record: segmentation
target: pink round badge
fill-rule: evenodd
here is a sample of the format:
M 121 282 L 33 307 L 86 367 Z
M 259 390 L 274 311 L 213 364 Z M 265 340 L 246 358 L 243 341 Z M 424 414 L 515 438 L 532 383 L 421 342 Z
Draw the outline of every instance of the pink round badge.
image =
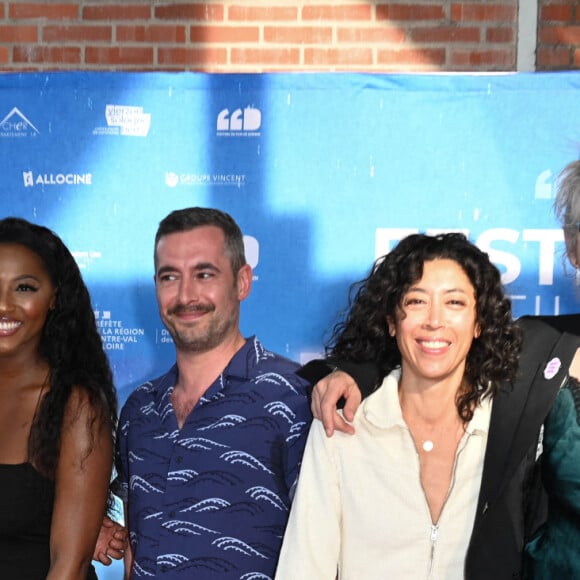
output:
M 559 358 L 556 357 L 548 362 L 544 370 L 544 378 L 548 380 L 553 378 L 559 371 L 561 366 L 561 362 Z

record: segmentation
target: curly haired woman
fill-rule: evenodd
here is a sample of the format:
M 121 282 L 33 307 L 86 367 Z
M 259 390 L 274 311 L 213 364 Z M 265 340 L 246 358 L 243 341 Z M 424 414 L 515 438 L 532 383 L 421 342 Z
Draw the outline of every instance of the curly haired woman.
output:
M 311 429 L 275 579 L 314 578 L 321 580 L 372 578 L 447 580 L 519 579 L 523 574 L 526 546 L 545 519 L 541 456 L 543 425 L 553 403 L 568 383 L 567 370 L 580 341 L 533 320 L 523 324 L 524 350 L 520 328 L 512 320 L 510 303 L 503 291 L 499 272 L 486 255 L 459 233 L 436 236 L 414 235 L 403 239 L 358 286 L 346 320 L 336 328 L 330 351 L 332 360 L 372 363 L 386 379 L 358 408 L 351 424 L 356 430 L 354 437 L 340 432 L 328 439 L 321 423 L 315 421 Z

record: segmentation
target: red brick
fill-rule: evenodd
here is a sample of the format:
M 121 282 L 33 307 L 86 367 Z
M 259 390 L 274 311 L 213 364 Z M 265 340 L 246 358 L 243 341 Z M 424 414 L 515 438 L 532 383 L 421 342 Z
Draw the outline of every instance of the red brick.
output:
M 453 49 L 449 57 L 449 63 L 463 67 L 476 68 L 479 70 L 507 70 L 515 66 L 515 51 L 511 50 L 477 50 L 465 51 Z
M 302 20 L 318 20 L 322 21 L 327 20 L 348 20 L 359 21 L 363 20 L 370 21 L 372 15 L 371 6 L 368 4 L 361 4 L 343 5 L 335 6 L 331 4 L 322 4 L 318 5 L 307 5 L 302 8 Z
M 155 25 L 139 26 L 135 25 L 129 26 L 124 26 L 118 25 L 116 28 L 115 38 L 117 42 L 142 42 L 165 43 L 184 43 L 186 40 L 186 32 L 184 26 L 163 25 Z
M 443 5 L 439 4 L 419 4 L 415 5 L 405 4 L 386 4 L 384 5 L 377 5 L 376 12 L 377 20 L 402 21 L 440 20 L 445 19 L 445 9 Z
M 440 26 L 436 27 L 417 27 L 410 30 L 410 41 L 419 42 L 462 43 L 479 43 L 481 39 L 480 29 L 475 27 L 469 27 Z
M 153 63 L 153 49 L 149 47 L 98 47 L 88 46 L 85 50 L 85 62 L 88 64 L 98 64 L 107 67 L 107 65 L 113 66 L 118 65 L 140 65 Z
M 164 48 L 158 48 L 158 53 L 157 60 L 160 65 L 188 66 L 195 65 L 217 65 L 227 62 L 227 49 L 214 47 L 206 48 Z
M 546 68 L 550 69 L 557 68 L 568 68 L 572 59 L 572 52 L 570 48 L 566 47 L 547 48 L 542 47 L 537 49 L 536 54 L 536 63 L 538 68 Z
M 488 21 L 511 22 L 515 22 L 517 15 L 517 7 L 514 3 L 510 4 L 473 4 L 461 3 L 459 4 L 452 4 L 450 16 L 452 21 Z
M 298 17 L 298 8 L 287 6 L 282 7 L 274 6 L 230 6 L 227 11 L 227 20 L 232 21 L 270 22 L 273 21 L 296 21 Z
M 37 46 L 31 47 L 15 46 L 13 50 L 13 61 L 17 63 L 55 63 L 78 64 L 81 62 L 81 48 L 69 46 L 67 47 L 57 47 Z
M 539 34 L 539 41 L 540 45 L 545 44 L 553 44 L 557 45 L 566 44 L 580 44 L 580 26 L 554 26 L 550 27 L 546 27 L 542 28 Z
M 544 24 L 549 21 L 553 22 L 557 21 L 562 22 L 567 22 L 572 20 L 572 7 L 569 5 L 555 4 L 557 5 L 551 5 L 543 6 L 540 11 L 540 19 L 543 25 Z
M 445 64 L 446 54 L 446 50 L 441 48 L 435 49 L 429 49 L 409 48 L 403 47 L 400 49 L 379 50 L 377 56 L 377 63 L 382 65 L 386 64 L 409 65 L 422 65 L 440 67 Z
M 221 5 L 212 5 L 208 3 L 197 4 L 185 3 L 175 3 L 165 5 L 155 6 L 154 11 L 154 17 L 161 19 L 189 20 L 208 21 L 218 21 L 224 19 L 224 7 Z
M 517 35 L 517 9 L 530 2 L 538 2 L 539 18 L 537 64 L 539 70 L 580 69 L 575 45 L 580 49 L 580 0 L 339 0 L 311 0 L 300 2 L 265 0 L 233 0 L 235 4 L 197 0 L 82 0 L 5 0 L 0 6 L 0 69 L 17 70 L 58 70 L 59 64 L 64 68 L 170 70 L 215 70 L 219 72 L 293 70 L 350 70 L 379 72 L 389 70 L 514 70 Z M 87 51 L 90 62 L 84 62 L 85 43 L 91 44 Z M 146 51 L 139 55 L 133 49 Z
M 272 42 L 294 44 L 329 44 L 332 40 L 332 28 L 328 27 L 316 27 L 278 26 L 268 26 L 264 28 L 264 42 Z
M 32 42 L 30 43 L 38 42 L 38 30 L 36 26 L 26 26 L 2 25 L 0 28 L 0 38 L 2 43 Z
M 320 48 L 313 48 L 311 49 L 306 49 L 304 55 L 304 62 L 306 65 L 327 66 L 334 67 L 338 65 L 349 65 L 347 66 L 358 65 L 367 66 L 373 64 L 373 58 L 371 49 L 343 48 L 334 48 L 330 49 Z
M 230 55 L 230 63 L 234 65 L 270 65 L 283 66 L 299 64 L 300 52 L 299 48 L 287 48 L 273 49 L 253 48 L 249 49 L 233 48 Z
M 73 25 L 69 26 L 45 26 L 42 30 L 42 40 L 45 42 L 82 42 L 97 41 L 110 42 L 112 39 L 112 30 L 110 26 L 94 26 Z
M 485 35 L 486 42 L 491 44 L 498 43 L 514 43 L 515 34 L 513 28 L 509 27 L 493 27 L 487 29 Z
M 9 18 L 14 19 L 31 19 L 40 18 L 54 20 L 63 20 L 78 19 L 79 15 L 78 3 L 50 3 L 46 2 L 32 3 L 11 2 L 9 5 Z
M 575 49 L 573 53 L 573 60 L 574 68 L 579 68 L 580 66 L 580 51 L 579 49 Z
M 152 5 L 148 3 L 143 4 L 113 4 L 84 6 L 82 13 L 82 19 L 85 20 L 147 20 L 151 19 L 152 9 Z
M 207 26 L 192 26 L 190 29 L 190 38 L 191 42 L 196 43 L 210 42 L 217 43 L 228 43 L 251 42 L 258 43 L 260 36 L 260 32 L 258 27 L 254 26 L 220 26 L 211 25 Z
M 380 27 L 371 27 L 367 28 L 357 27 L 339 28 L 337 31 L 337 38 L 338 42 L 376 43 L 404 43 L 406 39 L 407 35 L 405 30 L 401 28 L 389 27 L 382 26 Z

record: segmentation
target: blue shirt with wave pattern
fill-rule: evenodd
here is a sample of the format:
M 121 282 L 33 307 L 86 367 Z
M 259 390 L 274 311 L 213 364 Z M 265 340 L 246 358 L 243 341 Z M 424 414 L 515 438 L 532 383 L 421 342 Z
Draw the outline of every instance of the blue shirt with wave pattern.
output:
M 289 511 L 291 492 L 296 481 L 311 417 L 306 391 L 308 384 L 294 373 L 299 365 L 265 349 L 253 336 L 247 341 L 204 395 L 179 431 L 170 397 L 177 378 L 176 365 L 166 374 L 137 388 L 126 401 L 120 417 L 117 456 L 117 491 L 124 500 L 129 500 L 129 528 L 134 557 L 133 577 L 175 579 L 268 580 L 273 578 Z

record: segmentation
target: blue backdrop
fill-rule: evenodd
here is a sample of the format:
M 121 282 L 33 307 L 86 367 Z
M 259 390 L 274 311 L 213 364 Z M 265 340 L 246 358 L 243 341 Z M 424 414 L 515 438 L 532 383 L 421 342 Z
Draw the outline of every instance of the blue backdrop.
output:
M 254 289 L 242 308 L 243 334 L 257 334 L 268 347 L 302 362 L 319 353 L 339 310 L 345 306 L 349 284 L 365 276 L 375 258 L 387 252 L 400 237 L 415 231 L 462 230 L 490 255 L 501 271 L 516 313 L 565 313 L 577 310 L 574 288 L 562 265 L 563 236 L 552 214 L 554 176 L 580 152 L 579 75 L 575 73 L 486 75 L 418 75 L 312 74 L 213 75 L 180 73 L 84 73 L 0 74 L 1 216 L 17 215 L 56 229 L 75 255 L 91 292 L 101 333 L 115 373 L 121 403 L 138 383 L 162 372 L 174 361 L 172 344 L 158 317 L 153 284 L 153 239 L 159 220 L 174 209 L 195 205 L 218 207 L 232 214 L 245 233 L 248 258 L 254 269 Z M 119 566 L 99 572 L 101 578 L 119 578 Z

